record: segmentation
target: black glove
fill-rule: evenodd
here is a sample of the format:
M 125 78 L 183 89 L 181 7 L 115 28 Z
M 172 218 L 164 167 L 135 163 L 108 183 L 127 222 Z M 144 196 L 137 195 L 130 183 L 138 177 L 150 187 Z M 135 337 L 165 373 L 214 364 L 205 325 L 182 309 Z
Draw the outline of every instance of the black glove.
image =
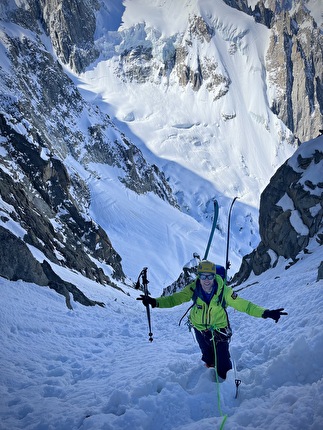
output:
M 157 303 L 155 298 L 149 296 L 141 295 L 140 296 L 140 297 L 135 300 L 141 300 L 145 307 L 146 306 L 151 305 L 152 308 L 156 307 Z
M 270 310 L 265 310 L 262 316 L 264 318 L 269 318 L 273 319 L 277 323 L 281 315 L 287 315 L 289 314 L 285 312 L 281 312 L 285 309 L 283 308 L 278 308 L 280 309 Z

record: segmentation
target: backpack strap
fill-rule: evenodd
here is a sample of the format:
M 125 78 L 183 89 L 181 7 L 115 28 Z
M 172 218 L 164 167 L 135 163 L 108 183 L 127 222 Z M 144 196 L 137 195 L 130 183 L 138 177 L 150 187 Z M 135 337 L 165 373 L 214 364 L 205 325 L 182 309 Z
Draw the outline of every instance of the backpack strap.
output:
M 187 314 L 192 308 L 195 304 L 197 300 L 198 295 L 197 286 L 194 287 L 196 288 L 190 288 L 193 293 L 192 297 L 193 303 L 186 311 L 179 321 L 179 326 L 180 326 L 182 321 Z
M 224 288 L 225 286 L 224 283 L 221 291 L 218 297 L 218 304 L 220 304 L 225 310 L 226 308 L 226 302 L 224 298 Z
M 226 308 L 227 308 L 226 302 L 224 296 L 225 283 L 224 283 L 221 291 L 218 297 L 218 302 L 223 308 L 225 312 L 229 329 L 231 330 L 231 334 L 232 333 L 231 326 L 230 327 L 230 322 L 227 310 Z

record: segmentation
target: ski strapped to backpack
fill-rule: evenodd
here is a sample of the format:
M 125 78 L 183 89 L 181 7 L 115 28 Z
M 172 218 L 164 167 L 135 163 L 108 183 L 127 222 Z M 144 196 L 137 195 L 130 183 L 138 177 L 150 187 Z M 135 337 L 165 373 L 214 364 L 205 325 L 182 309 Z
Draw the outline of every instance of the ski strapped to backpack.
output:
M 228 215 L 227 235 L 225 267 L 216 264 L 216 273 L 222 277 L 225 286 L 227 282 L 227 272 L 230 267 L 229 256 L 230 231 L 232 209 L 234 204 L 238 197 L 236 196 L 232 201 L 230 207 Z M 212 225 L 206 249 L 203 260 L 206 260 L 208 255 L 209 251 L 213 238 L 218 218 L 219 212 L 219 207 L 218 203 L 216 199 L 213 200 L 214 206 L 214 213 Z M 192 308 L 195 304 L 198 296 L 198 288 L 195 287 L 192 298 L 193 303 L 192 304 L 181 318 L 178 325 L 180 325 L 182 321 L 187 314 Z M 224 286 L 219 296 L 220 303 L 225 310 L 226 306 L 223 302 L 223 296 Z
M 208 255 L 209 251 L 213 238 L 216 226 L 218 219 L 219 211 L 219 207 L 218 203 L 216 199 L 214 199 L 213 202 L 214 206 L 213 207 L 214 212 L 213 215 L 213 219 L 210 233 L 203 260 L 207 260 Z M 198 290 L 199 289 L 195 288 L 192 296 L 193 304 L 189 307 L 185 313 L 181 318 L 179 322 L 179 326 L 180 325 L 182 321 L 187 314 L 192 308 L 195 304 L 198 296 Z M 222 266 L 216 266 L 216 271 L 224 280 L 224 277 L 226 272 L 224 267 Z M 219 269 L 219 274 L 218 272 Z
M 225 269 L 225 282 L 227 279 L 227 271 L 228 271 L 230 267 L 229 255 L 229 251 L 230 233 L 230 229 L 231 219 L 232 209 L 235 202 L 238 198 L 237 195 L 232 201 L 229 211 L 228 216 L 227 234 L 226 247 Z
M 214 212 L 212 225 L 210 234 L 206 249 L 203 259 L 203 260 L 207 260 L 208 255 L 209 251 L 212 241 L 218 218 L 219 208 L 218 202 L 215 198 L 213 202 L 214 204 Z

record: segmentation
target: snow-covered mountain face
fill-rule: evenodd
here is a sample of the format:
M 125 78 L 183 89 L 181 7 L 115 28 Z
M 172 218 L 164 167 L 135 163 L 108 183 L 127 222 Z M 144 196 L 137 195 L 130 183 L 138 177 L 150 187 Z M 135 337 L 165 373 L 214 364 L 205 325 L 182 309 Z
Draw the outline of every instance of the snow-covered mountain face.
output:
M 39 274 L 26 280 L 72 290 L 71 285 L 55 278 L 55 265 L 65 266 L 101 283 L 110 285 L 134 278 L 144 265 L 153 265 L 155 280 L 165 286 L 174 280 L 194 250 L 203 253 L 212 216 L 212 200 L 215 196 L 220 204 L 220 216 L 211 259 L 224 261 L 227 209 L 233 196 L 240 196 L 232 226 L 232 268 L 237 270 L 242 256 L 252 251 L 259 242 L 257 220 L 260 195 L 274 173 L 296 149 L 296 138 L 313 138 L 322 126 L 322 32 L 314 2 L 262 2 L 194 0 L 177 2 L 168 0 L 95 1 L 75 0 L 6 0 L 0 5 L 1 163 L 1 234 L 12 241 L 12 249 L 16 249 L 14 270 L 8 271 L 8 264 L 2 264 L 1 275 L 13 279 L 24 278 L 23 263 L 28 255 L 29 273 Z M 1 253 L 7 256 L 9 248 L 3 247 Z
M 117 32 L 105 27 L 96 32 L 95 44 L 101 55 L 99 61 L 81 75 L 82 87 L 99 95 L 106 104 L 106 111 L 118 119 L 123 130 L 129 129 L 135 142 L 150 161 L 160 165 L 166 174 L 182 208 L 191 208 L 200 206 L 210 192 L 205 190 L 205 186 L 197 186 L 195 175 L 211 183 L 215 194 L 221 193 L 230 198 L 237 194 L 252 206 L 257 207 L 261 191 L 266 185 L 273 172 L 295 149 L 293 135 L 271 110 L 267 91 L 266 62 L 266 51 L 269 45 L 271 32 L 263 25 L 255 23 L 254 18 L 236 10 L 222 2 L 205 1 L 163 2 L 163 6 L 158 2 L 124 2 L 124 9 Z M 188 184 L 187 170 L 194 173 Z M 105 8 L 109 8 L 109 2 L 104 2 Z M 203 219 L 203 210 L 197 213 Z
M 95 33 L 95 44 L 101 55 L 97 65 L 82 75 L 86 88 L 92 89 L 111 105 L 110 112 L 131 129 L 153 153 L 164 160 L 164 170 L 168 170 L 169 161 L 174 161 L 212 182 L 218 190 L 230 196 L 238 193 L 257 207 L 260 194 L 272 173 L 291 152 L 289 145 L 293 140 L 290 130 L 302 141 L 315 137 L 322 124 L 322 35 L 308 9 L 299 2 L 260 2 L 255 9 L 242 7 L 241 2 L 228 2 L 234 9 L 221 1 L 153 2 L 132 1 L 123 3 L 125 8 L 119 15 L 120 25 L 115 32 L 102 17 L 102 27 Z M 102 10 L 110 10 L 110 2 L 105 2 Z M 263 153 L 261 166 L 256 158 Z M 181 179 L 176 179 L 173 183 L 174 190 Z M 238 10 L 247 10 L 250 15 Z

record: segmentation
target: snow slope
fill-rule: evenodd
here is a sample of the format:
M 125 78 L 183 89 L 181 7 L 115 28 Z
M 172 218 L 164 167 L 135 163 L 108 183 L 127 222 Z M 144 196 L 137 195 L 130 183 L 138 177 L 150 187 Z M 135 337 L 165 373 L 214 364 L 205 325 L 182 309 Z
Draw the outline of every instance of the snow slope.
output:
M 155 309 L 151 310 L 153 342 L 148 342 L 148 326 L 144 306 L 135 300 L 139 293 L 131 288 L 127 290 L 128 295 L 98 285 L 65 269 L 61 276 L 75 283 L 93 299 L 105 302 L 107 307 L 86 307 L 73 302 L 74 311 L 66 309 L 63 298 L 47 288 L 21 282 L 10 282 L 0 278 L 1 307 L 0 318 L 1 329 L 0 422 L 0 430 L 78 430 L 182 430 L 219 429 L 225 418 L 224 429 L 233 430 L 250 429 L 321 430 L 323 422 L 323 338 L 322 330 L 323 281 L 316 282 L 317 268 L 321 260 L 321 252 L 316 242 L 309 246 L 310 253 L 304 254 L 297 264 L 285 270 L 286 261 L 281 260 L 277 267 L 239 287 L 241 296 L 269 308 L 284 307 L 288 314 L 276 324 L 271 320 L 257 319 L 229 309 L 229 313 L 234 334 L 231 343 L 231 350 L 237 369 L 237 377 L 242 380 L 238 399 L 234 399 L 234 372 L 231 371 L 227 381 L 217 387 L 214 370 L 203 367 L 198 347 L 185 325 L 178 326 L 178 321 L 187 308 L 187 304 L 171 309 Z M 156 297 L 162 290 L 151 282 L 150 287 Z
M 135 300 L 139 292 L 121 285 L 126 294 L 95 283 L 59 266 L 53 268 L 62 278 L 75 284 L 92 299 L 105 302 L 107 307 L 86 307 L 73 302 L 73 311 L 66 308 L 65 299 L 47 288 L 21 282 L 10 282 L 0 277 L 0 343 L 0 406 L 0 430 L 72 430 L 76 429 L 107 430 L 195 430 L 220 428 L 226 415 L 225 429 L 318 430 L 323 426 L 323 389 L 322 280 L 316 283 L 316 273 L 323 253 L 313 241 L 307 254 L 295 265 L 286 270 L 283 260 L 276 267 L 240 286 L 242 296 L 268 308 L 285 307 L 289 315 L 281 319 L 277 325 L 271 320 L 256 319 L 237 312 L 229 312 L 234 333 L 231 349 L 242 384 L 239 398 L 234 400 L 233 371 L 228 381 L 218 387 L 214 380 L 214 371 L 203 368 L 198 347 L 184 325 L 178 328 L 178 322 L 188 306 L 152 311 L 154 341 L 149 343 L 145 308 Z M 260 191 L 274 171 L 294 150 L 277 138 L 286 132 L 269 111 L 264 93 L 255 92 L 262 72 L 261 58 L 256 57 L 266 43 L 266 35 L 247 17 L 230 30 L 228 14 L 238 13 L 217 2 L 203 1 L 209 7 L 225 8 L 226 13 L 219 22 L 217 51 L 229 66 L 230 77 L 240 69 L 245 76 L 235 75 L 233 98 L 213 109 L 205 92 L 197 101 L 189 89 L 180 91 L 174 84 L 165 89 L 150 85 L 140 88 L 120 83 L 112 72 L 115 41 L 119 38 L 117 31 L 127 32 L 137 18 L 119 3 L 113 10 L 113 19 L 98 21 L 108 23 L 110 30 L 98 29 L 97 44 L 106 47 L 105 58 L 82 77 L 87 98 L 109 113 L 143 151 L 147 159 L 163 167 L 188 214 L 182 213 L 151 195 L 140 196 L 124 188 L 117 178 L 117 171 L 102 165 L 89 166 L 93 174 L 86 172 L 73 160 L 66 159 L 66 165 L 80 173 L 91 189 L 91 215 L 107 232 L 115 248 L 122 255 L 125 272 L 134 281 L 142 268 L 148 266 L 149 288 L 154 296 L 161 294 L 162 288 L 174 280 L 195 251 L 203 254 L 208 235 L 211 212 L 205 203 L 214 197 L 219 198 L 221 217 L 209 258 L 222 265 L 224 261 L 226 222 L 226 211 L 233 195 L 240 194 L 233 213 L 232 272 L 238 268 L 239 258 L 257 245 L 256 217 Z M 167 37 L 174 29 L 163 22 L 160 14 L 144 18 L 157 27 L 159 18 L 161 34 Z M 238 51 L 231 57 L 225 49 L 238 34 L 243 34 Z M 148 2 L 124 1 L 125 6 L 139 12 Z M 229 114 L 242 110 L 234 119 L 225 121 L 220 113 Z M 176 31 L 182 31 L 182 17 L 178 17 Z M 148 3 L 169 6 L 170 1 Z M 197 5 L 197 1 L 186 1 L 187 7 Z M 157 101 L 164 103 L 164 111 L 157 106 Z M 208 20 L 221 11 L 214 9 Z M 256 47 L 251 47 L 250 40 L 257 40 Z

